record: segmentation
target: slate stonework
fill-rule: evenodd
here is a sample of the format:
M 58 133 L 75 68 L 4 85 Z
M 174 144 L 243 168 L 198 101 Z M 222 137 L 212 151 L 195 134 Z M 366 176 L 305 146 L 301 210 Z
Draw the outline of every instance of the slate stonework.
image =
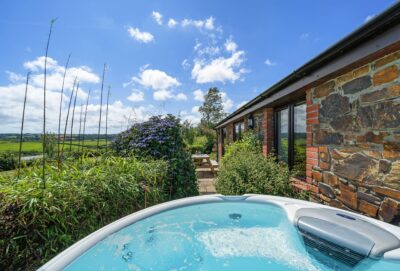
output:
M 361 127 L 368 129 L 383 129 L 398 128 L 400 125 L 400 101 L 384 101 L 386 102 L 375 103 L 371 105 L 365 106 L 360 107 L 356 114 L 357 114 L 357 118 Z
M 320 84 L 307 92 L 307 99 L 308 113 L 318 116 L 318 122 L 309 122 L 307 141 L 309 148 L 319 148 L 318 162 L 310 166 L 310 172 L 308 182 L 317 186 L 319 193 L 313 196 L 314 201 L 320 202 L 335 207 L 359 212 L 365 215 L 377 218 L 396 225 L 400 225 L 400 78 L 400 50 Z
M 394 224 L 398 224 L 400 221 L 400 202 L 392 199 L 390 198 L 385 198 L 385 199 L 382 203 L 379 210 L 379 218 L 383 220 Z
M 328 96 L 321 102 L 320 115 L 321 118 L 325 118 L 329 120 L 331 120 L 350 111 L 350 109 L 349 98 L 336 93 Z
M 366 89 L 372 85 L 371 78 L 369 75 L 365 75 L 367 76 L 364 76 L 357 78 L 345 83 L 342 87 L 344 94 L 354 94 L 363 90 Z
M 359 153 L 356 153 L 347 158 L 341 161 L 336 162 L 333 167 L 333 172 L 337 175 L 343 178 L 360 182 L 364 181 L 366 177 L 373 175 L 373 176 L 377 174 L 378 170 L 378 162 L 371 158 L 363 154 Z
M 306 91 L 306 145 L 306 180 L 297 180 L 294 184 L 295 189 L 311 191 L 310 201 L 321 203 L 334 207 L 361 213 L 400 226 L 400 66 L 400 50 L 388 54 L 356 68 L 321 82 Z M 274 152 L 274 107 L 268 107 L 252 112 L 255 122 L 255 129 L 263 143 L 263 151 L 265 155 Z M 233 141 L 233 124 L 225 125 L 227 132 L 227 145 Z

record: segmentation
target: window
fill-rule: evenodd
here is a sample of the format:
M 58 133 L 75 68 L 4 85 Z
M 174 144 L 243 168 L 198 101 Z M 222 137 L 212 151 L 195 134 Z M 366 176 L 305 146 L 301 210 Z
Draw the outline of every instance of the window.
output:
M 223 129 L 222 127 L 221 134 L 221 138 L 222 152 L 222 156 L 225 152 L 225 144 L 227 136 L 226 130 L 225 126 Z
M 296 171 L 298 177 L 305 178 L 306 168 L 306 104 L 302 103 L 298 104 L 292 104 L 288 105 L 284 108 L 277 110 L 275 114 L 276 136 L 276 148 L 278 159 L 288 164 L 290 168 Z
M 244 124 L 243 122 L 239 122 L 234 124 L 234 141 L 239 140 L 242 138 L 242 135 L 244 131 Z
M 288 117 L 289 109 L 287 108 L 277 112 L 277 153 L 279 160 L 283 161 L 287 163 L 289 162 L 288 157 L 288 146 L 289 148 L 288 141 Z
M 293 123 L 294 127 L 293 132 L 293 168 L 297 173 L 298 177 L 306 178 L 306 104 L 303 104 L 298 105 L 294 106 L 294 110 Z
M 261 143 L 264 139 L 263 118 L 263 112 L 255 112 L 253 118 L 254 116 L 254 126 L 253 130 L 254 132 L 257 136 Z

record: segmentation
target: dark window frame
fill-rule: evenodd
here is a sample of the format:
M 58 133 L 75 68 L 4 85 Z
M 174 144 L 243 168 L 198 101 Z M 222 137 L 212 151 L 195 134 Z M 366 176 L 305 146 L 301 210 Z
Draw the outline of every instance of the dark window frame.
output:
M 283 110 L 288 109 L 288 163 L 289 169 L 293 169 L 294 163 L 295 154 L 294 149 L 294 132 L 295 134 L 294 127 L 294 112 L 295 107 L 301 105 L 306 104 L 306 100 L 302 99 L 294 102 L 288 103 L 283 106 L 274 109 L 274 130 L 275 136 L 274 140 L 275 150 L 275 154 L 278 158 L 278 149 L 279 144 L 278 135 L 279 128 L 278 123 L 278 113 Z
M 220 129 L 221 142 L 222 150 L 222 155 L 224 155 L 225 151 L 225 141 L 227 141 L 227 131 L 226 127 L 224 127 Z
M 242 137 L 243 134 L 245 129 L 244 124 L 244 120 L 240 120 L 242 121 L 235 122 L 233 125 L 233 140 L 234 142 L 238 140 Z M 236 125 L 240 125 L 239 134 L 239 138 L 236 132 Z

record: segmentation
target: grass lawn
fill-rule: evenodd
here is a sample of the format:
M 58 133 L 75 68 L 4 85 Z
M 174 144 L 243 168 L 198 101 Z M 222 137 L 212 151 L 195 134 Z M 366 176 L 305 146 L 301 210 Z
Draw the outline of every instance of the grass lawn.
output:
M 28 142 L 23 142 L 22 147 L 22 152 L 25 154 L 36 154 L 34 153 L 40 154 L 42 151 L 42 142 L 38 141 L 26 141 Z M 19 149 L 19 143 L 17 142 L 5 141 L 0 141 L 0 152 L 9 152 L 18 153 Z M 96 146 L 97 144 L 97 140 L 85 140 L 85 146 Z M 69 141 L 65 142 L 65 146 L 64 148 L 65 150 L 69 150 Z M 105 145 L 105 141 L 104 139 L 99 141 L 100 145 Z M 73 145 L 71 149 L 76 149 L 79 147 L 74 145 Z M 73 144 L 78 144 L 78 141 L 72 141 L 72 145 Z

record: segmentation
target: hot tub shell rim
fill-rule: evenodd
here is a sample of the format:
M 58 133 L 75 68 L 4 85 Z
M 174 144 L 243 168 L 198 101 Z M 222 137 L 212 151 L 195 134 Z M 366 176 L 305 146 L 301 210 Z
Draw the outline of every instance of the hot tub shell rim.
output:
M 332 209 L 366 221 L 384 229 L 390 232 L 400 239 L 400 228 L 390 224 L 371 218 L 344 210 L 316 203 L 290 198 L 276 196 L 253 194 L 247 194 L 240 196 L 225 196 L 218 193 L 213 195 L 208 195 L 191 197 L 165 202 L 136 212 L 126 216 L 107 225 L 80 240 L 56 256 L 37 270 L 39 271 L 58 270 L 62 270 L 84 253 L 96 244 L 108 236 L 134 223 L 160 213 L 182 207 L 199 204 L 214 203 L 232 201 L 242 201 L 252 203 L 272 204 L 281 207 L 285 212 L 289 221 L 294 224 L 296 213 L 299 209 L 306 208 L 321 208 Z M 392 260 L 400 260 L 400 248 L 385 253 L 382 258 Z

